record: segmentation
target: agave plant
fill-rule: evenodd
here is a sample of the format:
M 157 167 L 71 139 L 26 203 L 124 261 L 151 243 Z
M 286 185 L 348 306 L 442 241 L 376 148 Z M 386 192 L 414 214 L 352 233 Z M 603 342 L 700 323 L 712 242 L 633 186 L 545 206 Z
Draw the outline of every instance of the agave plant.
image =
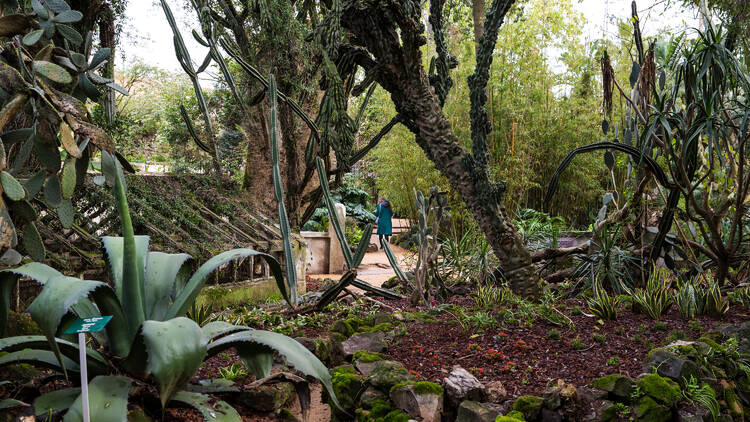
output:
M 125 420 L 129 393 L 132 385 L 153 384 L 163 407 L 175 403 L 194 407 L 210 420 L 241 421 L 238 413 L 225 402 L 217 402 L 188 385 L 203 361 L 229 348 L 235 348 L 248 369 L 260 379 L 269 375 L 275 352 L 284 357 L 290 366 L 321 381 L 337 404 L 327 369 L 314 355 L 298 342 L 284 335 L 221 322 L 210 322 L 202 327 L 184 316 L 194 302 L 206 279 L 215 270 L 230 261 L 250 256 L 260 257 L 267 262 L 281 292 L 289 300 L 279 263 L 272 256 L 246 248 L 227 251 L 210 259 L 190 276 L 190 256 L 149 251 L 149 237 L 134 235 L 125 194 L 125 185 L 120 165 L 113 156 L 103 152 L 102 167 L 114 186 L 114 195 L 122 226 L 122 237 L 102 237 L 111 284 L 69 277 L 42 263 L 32 263 L 0 272 L 0 326 L 5 326 L 8 312 L 8 296 L 19 277 L 28 277 L 44 287 L 28 309 L 45 336 L 23 336 L 0 339 L 0 351 L 9 352 L 0 358 L 0 366 L 23 363 L 47 367 L 65 374 L 80 371 L 77 362 L 78 346 L 60 335 L 73 318 L 112 315 L 112 320 L 103 332 L 95 335 L 93 345 L 86 350 L 88 370 L 95 376 L 89 384 L 91 417 L 96 421 Z M 78 387 L 44 394 L 34 401 L 36 414 L 65 411 L 65 420 L 80 420 L 81 402 Z

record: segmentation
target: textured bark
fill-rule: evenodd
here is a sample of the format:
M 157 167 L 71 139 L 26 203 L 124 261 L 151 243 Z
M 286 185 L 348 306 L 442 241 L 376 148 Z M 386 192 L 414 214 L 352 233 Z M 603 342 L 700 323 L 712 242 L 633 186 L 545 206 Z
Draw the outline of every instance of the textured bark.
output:
M 442 110 L 440 100 L 436 95 L 422 65 L 421 46 L 425 44 L 425 29 L 421 19 L 419 2 L 401 1 L 350 0 L 343 2 L 341 24 L 352 34 L 351 41 L 369 53 L 356 56 L 355 60 L 371 74 L 380 85 L 390 93 L 396 109 L 406 125 L 416 136 L 416 141 L 436 167 L 450 182 L 466 204 L 501 262 L 503 272 L 513 291 L 526 297 L 538 296 L 539 285 L 530 254 L 498 200 L 498 186 L 492 183 L 484 165 L 486 151 L 477 150 L 476 146 L 482 147 L 481 139 L 474 140 L 475 155 L 465 152 L 459 144 Z M 504 15 L 512 1 L 495 0 L 492 8 L 503 8 L 498 13 Z M 484 41 L 492 48 L 495 43 L 495 38 Z M 485 137 L 490 128 L 483 127 Z M 477 76 L 483 78 L 486 86 L 486 74 Z M 478 106 L 483 110 L 483 100 Z

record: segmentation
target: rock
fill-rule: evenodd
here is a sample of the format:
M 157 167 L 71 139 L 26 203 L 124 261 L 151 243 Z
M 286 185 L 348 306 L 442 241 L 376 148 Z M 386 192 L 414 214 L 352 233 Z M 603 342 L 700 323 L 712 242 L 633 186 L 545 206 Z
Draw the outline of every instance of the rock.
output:
M 312 339 L 305 337 L 298 337 L 294 339 L 310 351 L 310 352 L 315 353 L 315 347 L 316 349 L 315 341 Z
M 508 415 L 502 416 L 498 416 L 495 420 L 495 422 L 516 422 L 520 421 L 525 422 L 525 420 L 524 416 L 521 412 L 517 411 L 512 411 L 507 414 Z
M 367 379 L 368 383 L 374 387 L 384 392 L 389 392 L 392 387 L 398 384 L 413 382 L 415 381 L 415 377 L 406 370 L 400 363 L 393 361 L 386 360 L 376 362 L 375 365 Z
M 415 418 L 419 418 L 423 422 L 440 422 L 443 409 L 443 388 L 436 384 L 428 382 L 421 382 L 414 384 L 397 385 L 391 389 L 389 395 L 395 406 Z
M 347 357 L 351 356 L 356 352 L 362 350 L 369 352 L 381 352 L 386 349 L 385 334 L 379 331 L 357 334 L 342 342 L 342 351 L 346 358 Z
M 350 365 L 343 365 L 330 370 L 332 378 L 333 389 L 337 399 L 343 409 L 349 411 L 357 407 L 357 399 L 359 394 L 363 387 L 364 383 L 363 378 L 355 373 L 354 368 Z M 334 412 L 337 413 L 335 406 L 331 403 L 329 398 L 329 403 Z
M 511 410 L 521 412 L 524 416 L 525 420 L 530 421 L 536 420 L 536 419 L 540 414 L 544 401 L 542 397 L 527 395 L 522 395 L 516 399 L 511 407 Z
M 679 409 L 677 412 L 677 422 L 701 422 L 705 421 L 712 420 L 711 412 L 705 409 L 688 411 L 684 409 Z
M 443 379 L 443 386 L 445 389 L 448 407 L 454 408 L 465 401 L 469 401 L 478 402 L 485 401 L 487 397 L 487 393 L 484 386 L 480 383 L 476 377 L 457 364 L 451 372 L 448 377 Z
M 596 379 L 591 384 L 592 386 L 601 390 L 607 391 L 612 398 L 622 401 L 629 401 L 630 397 L 634 390 L 635 382 L 631 379 L 625 376 L 617 374 L 612 374 L 607 376 Z
M 689 380 L 691 376 L 700 379 L 700 369 L 698 365 L 689 359 L 684 359 L 675 354 L 660 348 L 650 352 L 648 356 L 643 362 L 643 373 L 650 373 L 655 368 L 657 372 L 660 376 L 669 378 L 682 384 L 685 380 Z M 692 345 L 683 345 L 678 347 L 692 347 Z
M 486 383 L 485 388 L 487 395 L 487 400 L 492 403 L 500 403 L 504 401 L 508 396 L 507 391 L 501 381 L 496 380 L 494 381 L 490 381 Z
M 493 422 L 501 414 L 495 409 L 484 405 L 475 401 L 467 400 L 460 403 L 458 407 L 456 422 Z
M 372 408 L 375 403 L 379 401 L 383 401 L 387 400 L 387 396 L 382 392 L 370 386 L 361 394 L 360 399 L 360 406 L 366 409 Z
M 338 333 L 342 335 L 347 338 L 351 336 L 355 333 L 355 329 L 348 320 L 336 320 L 329 328 L 329 332 Z
M 240 392 L 237 399 L 240 403 L 247 407 L 260 412 L 272 412 L 277 410 L 284 406 L 289 400 L 293 398 L 296 393 L 293 384 L 286 382 L 262 385 L 251 390 Z
M 372 317 L 372 326 L 376 326 L 380 324 L 390 323 L 391 325 L 394 321 L 394 317 L 391 314 L 383 312 L 376 312 Z
M 375 243 L 369 243 L 367 250 L 368 253 L 377 252 L 379 249 L 377 244 Z
M 543 422 L 562 422 L 562 417 L 559 412 L 547 408 L 543 408 L 541 411 L 540 418 Z
M 669 422 L 672 418 L 672 413 L 669 408 L 661 405 L 648 396 L 643 396 L 638 402 L 635 411 L 636 421 L 661 422 Z
M 379 361 L 386 360 L 387 358 L 386 356 L 379 353 L 372 353 L 365 351 L 358 351 L 353 354 L 353 364 L 359 373 L 366 377 L 370 375 L 375 366 L 375 363 Z
M 636 384 L 641 392 L 668 406 L 673 406 L 677 404 L 681 398 L 681 391 L 679 385 L 670 379 L 662 377 L 657 374 L 647 374 L 638 379 Z

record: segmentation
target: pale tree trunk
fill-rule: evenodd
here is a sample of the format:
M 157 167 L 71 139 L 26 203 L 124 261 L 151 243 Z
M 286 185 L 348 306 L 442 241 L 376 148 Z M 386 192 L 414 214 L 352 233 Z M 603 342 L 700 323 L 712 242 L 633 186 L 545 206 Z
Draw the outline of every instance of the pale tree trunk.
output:
M 472 8 L 473 24 L 475 47 L 475 54 L 479 46 L 480 39 L 483 33 L 484 28 L 485 12 L 485 0 L 472 0 Z

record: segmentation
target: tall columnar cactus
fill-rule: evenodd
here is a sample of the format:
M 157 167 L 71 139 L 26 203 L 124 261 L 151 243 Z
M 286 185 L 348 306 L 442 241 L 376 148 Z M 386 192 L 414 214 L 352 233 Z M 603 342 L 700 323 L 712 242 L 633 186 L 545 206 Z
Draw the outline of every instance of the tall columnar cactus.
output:
M 415 202 L 418 213 L 418 229 L 414 236 L 418 247 L 418 253 L 415 271 L 414 289 L 412 294 L 411 301 L 416 304 L 420 301 L 424 301 L 429 293 L 430 280 L 440 280 L 437 268 L 437 261 L 439 256 L 441 245 L 438 239 L 438 231 L 447 210 L 447 198 L 440 195 L 437 187 L 432 187 L 429 198 L 425 198 L 421 191 L 414 189 Z

